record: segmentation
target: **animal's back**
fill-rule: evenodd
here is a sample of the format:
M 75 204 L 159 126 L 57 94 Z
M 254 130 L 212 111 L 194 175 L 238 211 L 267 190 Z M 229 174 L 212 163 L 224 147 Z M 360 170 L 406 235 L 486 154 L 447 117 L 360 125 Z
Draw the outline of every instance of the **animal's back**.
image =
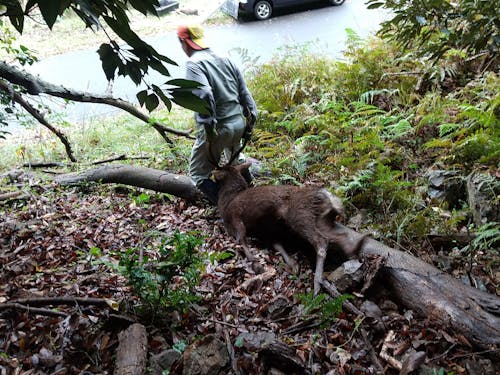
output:
M 270 219 L 274 218 L 279 220 L 281 208 L 290 204 L 290 199 L 297 187 L 293 186 L 263 186 L 253 187 L 242 191 L 237 195 L 233 199 L 228 205 L 228 208 L 223 212 L 224 220 L 238 218 L 242 220 L 248 228 L 256 226 L 264 219 Z
M 323 236 L 323 231 L 331 227 L 339 216 L 343 216 L 344 212 L 343 206 L 341 200 L 324 188 L 312 187 L 304 187 L 293 195 L 290 200 L 290 204 L 285 219 L 291 229 L 304 238 L 311 240 L 317 236 Z

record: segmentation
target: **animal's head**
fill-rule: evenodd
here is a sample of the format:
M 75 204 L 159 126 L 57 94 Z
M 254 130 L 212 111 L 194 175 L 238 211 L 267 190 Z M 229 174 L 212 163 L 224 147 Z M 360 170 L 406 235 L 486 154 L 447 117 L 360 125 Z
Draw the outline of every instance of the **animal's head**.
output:
M 239 185 L 247 187 L 248 186 L 242 174 L 242 173 L 247 172 L 251 164 L 250 162 L 246 162 L 239 165 L 226 165 L 220 168 L 213 171 L 213 176 L 214 180 L 222 186 L 226 183 L 231 182 L 232 184 Z
M 212 172 L 215 181 L 219 182 L 223 182 L 224 180 L 236 178 L 240 177 L 243 179 L 242 173 L 247 172 L 252 163 L 246 162 L 239 165 L 226 165 L 217 169 Z

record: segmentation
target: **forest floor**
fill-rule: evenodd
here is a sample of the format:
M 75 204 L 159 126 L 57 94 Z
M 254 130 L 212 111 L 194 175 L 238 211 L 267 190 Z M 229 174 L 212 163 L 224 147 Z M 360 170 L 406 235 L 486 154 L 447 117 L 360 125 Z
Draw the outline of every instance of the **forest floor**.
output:
M 265 279 L 258 279 L 234 242 L 226 235 L 215 210 L 209 206 L 195 205 L 159 194 L 140 199 L 141 189 L 101 186 L 64 188 L 32 178 L 27 200 L 13 200 L 1 205 L 0 240 L 0 304 L 18 301 L 26 306 L 42 308 L 38 311 L 13 308 L 0 311 L 0 374 L 109 374 L 113 372 L 119 331 L 135 320 L 144 324 L 148 332 L 149 356 L 153 357 L 173 347 L 188 346 L 199 338 L 211 334 L 234 349 L 234 363 L 242 374 L 265 374 L 264 367 L 273 359 L 262 354 L 266 343 L 279 341 L 293 359 L 284 373 L 339 374 L 374 374 L 378 364 L 389 374 L 399 374 L 398 364 L 423 352 L 428 374 L 494 374 L 500 369 L 487 356 L 488 352 L 473 347 L 464 336 L 447 328 L 427 317 L 419 317 L 393 300 L 389 291 L 378 289 L 361 293 L 361 287 L 348 291 L 355 297 L 350 301 L 365 314 L 365 320 L 345 309 L 338 315 L 321 308 L 324 304 L 309 298 L 313 279 L 311 260 L 301 254 L 296 254 L 300 267 L 298 274 L 291 274 L 278 254 L 259 248 L 252 249 L 267 270 Z M 138 309 L 139 301 L 126 279 L 115 267 L 129 249 L 145 258 L 158 259 L 159 238 L 171 235 L 176 230 L 186 233 L 195 231 L 205 238 L 203 248 L 212 255 L 223 252 L 233 254 L 228 259 L 208 263 L 195 292 L 203 298 L 184 314 L 142 315 Z M 95 304 L 56 302 L 58 298 L 95 298 L 102 302 Z M 181 373 L 184 363 L 181 356 L 171 367 L 171 373 Z M 38 305 L 36 300 L 47 296 L 50 300 Z M 231 365 L 219 373 L 232 374 Z M 456 269 L 465 268 L 465 264 L 456 264 Z M 369 336 L 363 338 L 362 329 Z

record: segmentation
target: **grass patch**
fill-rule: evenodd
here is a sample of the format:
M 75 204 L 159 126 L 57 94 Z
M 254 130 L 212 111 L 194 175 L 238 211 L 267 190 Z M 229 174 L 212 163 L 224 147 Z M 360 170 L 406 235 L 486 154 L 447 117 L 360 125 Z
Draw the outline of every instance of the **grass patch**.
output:
M 191 147 L 193 141 L 183 137 L 171 136 L 175 146 L 168 145 L 158 132 L 149 125 L 129 115 L 120 115 L 111 117 L 99 117 L 80 124 L 69 124 L 61 120 L 57 125 L 68 137 L 76 157 L 82 165 L 124 154 L 128 157 L 145 157 L 145 159 L 134 160 L 134 164 L 160 168 L 165 167 L 186 170 Z M 63 161 L 67 160 L 64 148 L 59 139 L 46 129 L 38 126 L 18 132 L 14 135 L 7 136 L 5 140 L 0 139 L 0 170 L 6 170 L 25 163 Z M 179 129 L 188 129 L 194 127 L 192 112 L 179 107 L 175 106 L 170 113 L 165 110 L 157 111 L 155 118 L 167 126 Z

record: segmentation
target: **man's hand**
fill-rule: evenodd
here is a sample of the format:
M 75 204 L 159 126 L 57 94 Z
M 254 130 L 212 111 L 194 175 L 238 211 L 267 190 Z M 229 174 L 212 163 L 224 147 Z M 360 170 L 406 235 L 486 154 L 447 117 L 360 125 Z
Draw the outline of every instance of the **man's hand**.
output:
M 252 132 L 254 127 L 256 123 L 256 116 L 252 113 L 248 107 L 245 107 L 244 111 L 243 112 L 244 115 L 246 120 L 246 129 L 250 129 L 250 132 Z
M 206 137 L 206 138 L 210 143 L 218 134 L 215 125 L 216 124 L 211 125 L 207 124 L 205 125 L 204 125 Z
M 242 137 L 245 141 L 249 141 L 251 139 L 252 133 L 256 123 L 256 116 L 252 113 L 248 107 L 247 106 L 244 110 L 244 115 L 246 120 L 246 124 L 244 132 Z
M 251 138 L 253 130 L 253 128 L 251 128 L 247 125 L 245 128 L 242 138 L 246 141 L 248 142 Z

